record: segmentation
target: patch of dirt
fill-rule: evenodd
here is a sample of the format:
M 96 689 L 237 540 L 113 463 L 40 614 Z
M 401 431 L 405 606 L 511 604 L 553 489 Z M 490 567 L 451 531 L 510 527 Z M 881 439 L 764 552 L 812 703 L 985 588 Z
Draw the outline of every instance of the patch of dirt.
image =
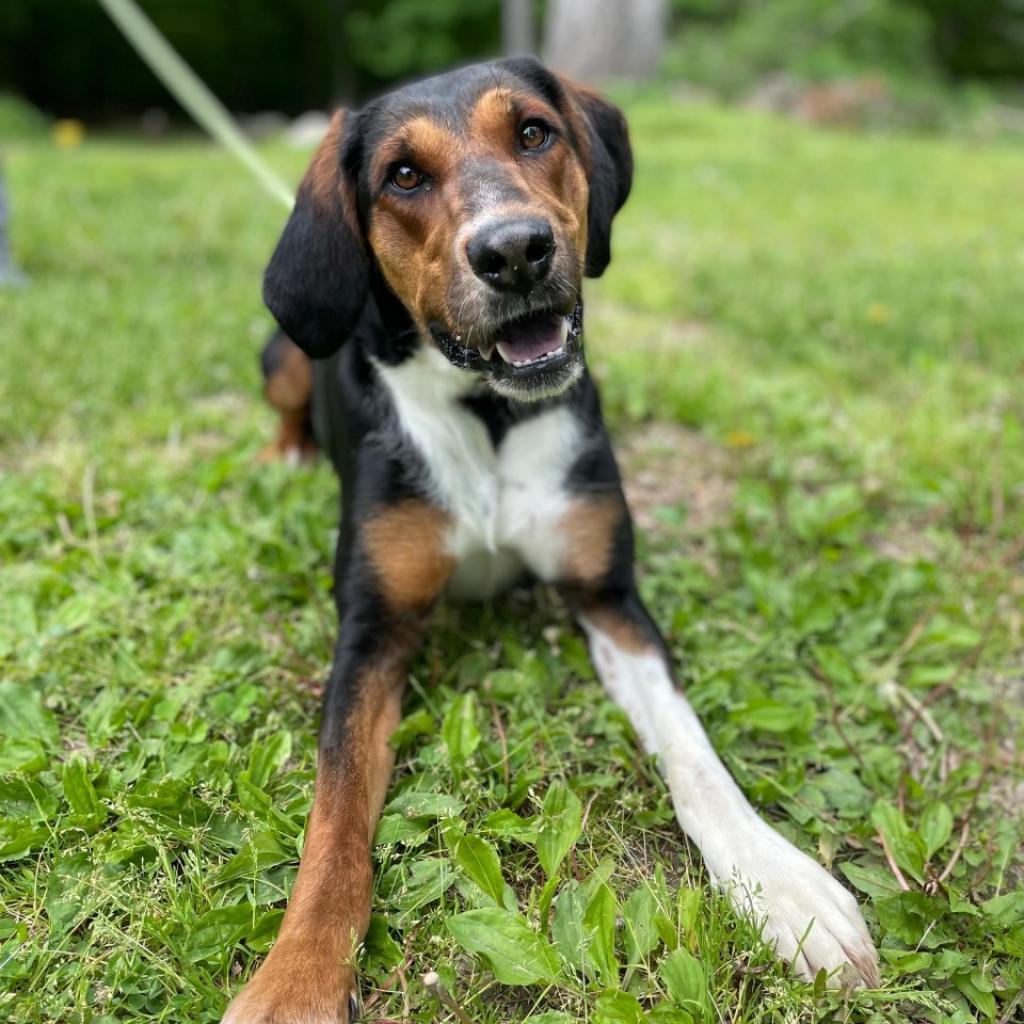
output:
M 902 564 L 913 564 L 919 561 L 934 562 L 940 555 L 939 547 L 934 538 L 927 533 L 927 524 L 921 525 L 910 522 L 901 523 L 897 522 L 888 527 L 885 533 L 870 538 L 871 546 L 876 552 L 884 557 Z
M 635 521 L 640 529 L 655 536 L 675 533 L 700 534 L 725 523 L 731 510 L 735 488 L 728 453 L 700 433 L 677 424 L 653 422 L 633 430 L 617 442 L 616 447 L 624 480 L 625 493 Z

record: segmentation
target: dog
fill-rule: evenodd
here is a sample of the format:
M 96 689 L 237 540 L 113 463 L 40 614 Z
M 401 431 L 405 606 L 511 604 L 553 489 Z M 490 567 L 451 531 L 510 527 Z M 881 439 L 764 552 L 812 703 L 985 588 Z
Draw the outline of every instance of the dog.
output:
M 612 220 L 631 190 L 632 157 L 625 119 L 613 104 L 524 57 L 462 68 L 391 92 L 357 112 L 337 113 L 298 190 L 297 201 L 265 273 L 264 298 L 281 328 L 264 353 L 268 395 L 283 415 L 278 447 L 299 457 L 312 436 L 342 478 L 342 509 L 334 575 L 339 633 L 324 697 L 316 787 L 299 871 L 276 944 L 224 1016 L 226 1024 L 351 1021 L 360 1007 L 353 961 L 371 918 L 371 844 L 394 762 L 388 739 L 400 721 L 407 667 L 441 594 L 488 600 L 525 573 L 557 587 L 584 629 L 597 673 L 612 699 L 625 710 L 644 749 L 660 758 L 678 821 L 738 910 L 763 922 L 763 935 L 804 979 L 828 971 L 831 984 L 878 985 L 877 955 L 854 898 L 822 867 L 779 835 L 755 812 L 722 764 L 676 681 L 665 643 L 637 592 L 631 519 L 584 351 L 582 278 L 600 276 L 610 262 Z

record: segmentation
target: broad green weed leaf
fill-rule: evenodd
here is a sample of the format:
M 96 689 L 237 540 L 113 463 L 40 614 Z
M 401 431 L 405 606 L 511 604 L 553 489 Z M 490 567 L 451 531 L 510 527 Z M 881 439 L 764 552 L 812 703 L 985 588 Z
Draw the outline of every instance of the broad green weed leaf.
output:
M 447 925 L 453 936 L 467 951 L 485 957 L 498 981 L 512 985 L 526 985 L 553 981 L 559 970 L 559 961 L 555 950 L 545 939 L 534 932 L 523 916 L 498 908 L 487 908 L 464 912 L 449 919 Z
M 595 1002 L 595 1008 L 594 1021 L 598 1024 L 639 1024 L 644 1018 L 643 1010 L 637 998 L 631 993 L 619 990 L 609 990 L 602 993 Z
M 588 903 L 578 883 L 573 881 L 562 887 L 557 897 L 552 925 L 552 936 L 559 953 L 566 964 L 578 970 L 582 970 L 586 951 L 589 946 L 590 938 L 584 927 L 584 916 Z
M 876 803 L 872 813 L 872 822 L 883 834 L 897 864 L 920 882 L 924 882 L 924 867 L 926 856 L 924 840 L 915 832 L 911 831 L 897 808 L 887 801 L 881 800 Z
M 538 831 L 537 824 L 539 820 L 538 816 L 524 818 L 507 808 L 503 808 L 488 815 L 480 825 L 480 830 L 499 836 L 507 838 L 514 838 L 525 843 L 532 843 L 536 842 Z
M 397 892 L 393 890 L 391 903 L 399 910 L 408 913 L 439 900 L 452 884 L 454 874 L 448 861 L 442 858 L 423 858 L 415 862 L 407 872 L 403 871 L 404 876 L 399 883 Z
M 414 846 L 419 845 L 429 832 L 432 819 L 428 817 L 407 817 L 403 814 L 385 814 L 381 818 L 377 826 L 374 837 L 374 844 L 392 844 L 401 843 Z
M 814 721 L 814 709 L 812 704 L 793 705 L 765 698 L 750 702 L 744 707 L 733 713 L 730 717 L 742 724 L 771 733 L 787 733 L 793 731 L 807 732 L 812 726 Z
M 980 970 L 976 970 L 968 974 L 958 974 L 953 977 L 953 983 L 970 1001 L 981 1013 L 988 1020 L 994 1020 L 996 1013 L 996 1004 L 993 992 L 993 983 L 991 977 L 985 974 Z
M 451 794 L 424 791 L 406 790 L 390 801 L 385 809 L 388 814 L 401 814 L 408 818 L 447 818 L 459 814 L 465 806 L 465 801 Z
M 261 831 L 252 837 L 246 845 L 222 867 L 217 877 L 220 883 L 245 878 L 251 878 L 263 871 L 288 861 L 291 857 L 271 831 Z
M 290 758 L 292 747 L 292 737 L 290 731 L 282 730 L 263 742 L 255 745 L 250 756 L 248 782 L 262 790 L 273 774 Z
M 481 740 L 481 736 L 477 721 L 477 711 L 478 705 L 475 693 L 471 691 L 457 696 L 450 706 L 442 724 L 442 737 L 453 765 L 461 766 L 473 755 Z
M 650 884 L 643 882 L 628 897 L 623 908 L 624 934 L 627 962 L 631 965 L 640 965 L 659 943 L 655 920 L 657 912 L 657 901 Z
M 456 863 L 498 907 L 503 906 L 506 887 L 497 853 L 486 841 L 472 835 L 465 835 L 455 844 L 454 857 Z
M 661 980 L 672 999 L 677 1005 L 698 1016 L 704 1014 L 707 998 L 707 980 L 704 966 L 693 955 L 683 948 L 678 948 L 662 962 L 659 972 Z
M 587 958 L 607 987 L 617 987 L 619 980 L 619 967 L 615 955 L 615 941 L 616 919 L 618 909 L 615 897 L 608 885 L 601 885 L 593 895 L 587 907 L 584 917 L 584 928 L 590 937 Z
M 436 725 L 433 717 L 425 708 L 421 709 L 405 717 L 391 736 L 389 742 L 392 748 L 400 750 L 410 745 L 417 737 L 433 734 L 436 730 Z
M 985 901 L 980 906 L 981 913 L 991 922 L 994 927 L 1003 928 L 1008 928 L 1014 925 L 1024 923 L 1024 889 L 1018 888 L 1016 891 L 1002 894 Z
M 0 863 L 22 859 L 43 845 L 50 836 L 50 829 L 45 826 L 34 826 L 25 824 L 15 828 L 7 827 L 0 837 Z
M 647 1024 L 693 1024 L 694 1019 L 692 1015 L 686 1011 L 674 1006 L 668 1002 L 663 1002 L 646 1014 Z
M 34 774 L 47 768 L 50 764 L 50 760 L 42 744 L 36 740 L 22 739 L 13 739 L 5 740 L 0 737 L 0 774 L 11 772 L 20 772 L 26 774 Z
M 264 911 L 245 936 L 246 945 L 252 950 L 264 953 L 269 951 L 278 934 L 284 914 L 283 909 L 276 908 Z
M 78 758 L 73 758 L 65 763 L 62 778 L 65 797 L 75 818 L 84 825 L 96 828 L 106 817 L 106 811 L 98 797 L 84 762 Z
M 929 804 L 922 813 L 919 830 L 925 844 L 926 858 L 929 859 L 945 845 L 952 833 L 953 821 L 952 814 L 948 806 L 944 803 L 936 801 Z
M 887 868 L 872 865 L 867 867 L 851 862 L 845 862 L 839 865 L 841 871 L 858 890 L 874 898 L 886 897 L 898 894 L 900 890 L 897 883 Z
M 549 878 L 556 874 L 563 860 L 578 838 L 581 832 L 582 806 L 575 794 L 562 783 L 556 782 L 549 787 L 544 800 L 542 817 L 536 847 L 539 860 Z
M 380 915 L 373 915 L 363 945 L 364 953 L 368 962 L 387 969 L 392 968 L 402 962 L 402 948 L 391 936 L 388 930 L 387 917 Z
M 0 683 L 0 735 L 3 739 L 36 740 L 51 746 L 57 742 L 58 728 L 54 715 L 43 707 L 39 694 L 27 684 Z
M 249 932 L 252 924 L 252 908 L 246 904 L 212 909 L 201 916 L 192 924 L 186 939 L 187 947 L 185 958 L 192 963 L 219 959 L 223 954 L 224 948 L 231 949 Z
M 686 938 L 691 937 L 695 931 L 700 917 L 703 903 L 701 892 L 681 884 L 677 898 L 677 917 L 680 929 Z

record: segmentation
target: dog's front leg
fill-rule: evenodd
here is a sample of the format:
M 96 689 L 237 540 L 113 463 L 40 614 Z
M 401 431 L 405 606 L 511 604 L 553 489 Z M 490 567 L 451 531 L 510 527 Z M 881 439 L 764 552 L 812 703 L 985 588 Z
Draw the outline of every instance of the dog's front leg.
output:
M 610 696 L 626 711 L 646 751 L 657 754 L 668 783 L 677 819 L 688 836 L 695 842 L 714 881 L 727 890 L 737 910 L 764 923 L 763 937 L 808 981 L 824 968 L 833 984 L 879 984 L 877 954 L 854 898 L 818 863 L 788 842 L 755 812 L 717 756 L 693 710 L 674 679 L 665 646 L 633 587 L 590 592 L 578 606 L 580 620 L 587 634 L 595 667 Z
M 405 661 L 378 653 L 359 660 L 339 651 L 326 696 L 314 800 L 308 823 L 299 871 L 278 938 L 269 956 L 226 1013 L 225 1024 L 333 1024 L 354 1018 L 358 1001 L 352 957 L 369 923 L 372 878 L 369 846 L 383 802 L 394 759 L 388 741 L 400 719 L 400 705 L 405 679 Z
M 276 943 L 266 960 L 228 1010 L 223 1024 L 345 1024 L 354 1018 L 359 1004 L 353 959 L 369 924 L 372 883 L 371 842 L 384 802 L 394 758 L 388 740 L 399 722 L 408 661 L 422 634 L 428 611 L 451 569 L 442 544 L 444 515 L 423 503 L 407 501 L 364 517 L 356 532 L 353 558 L 340 551 L 338 568 L 339 638 L 324 701 L 316 784 L 298 876 Z

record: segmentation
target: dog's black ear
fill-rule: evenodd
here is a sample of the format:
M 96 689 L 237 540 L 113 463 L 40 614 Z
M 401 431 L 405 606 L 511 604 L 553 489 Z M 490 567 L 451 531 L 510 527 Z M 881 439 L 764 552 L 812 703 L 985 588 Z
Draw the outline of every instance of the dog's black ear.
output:
M 585 88 L 566 84 L 586 123 L 589 146 L 588 175 L 589 189 L 588 212 L 588 238 L 584 272 L 588 277 L 599 277 L 611 261 L 611 224 L 615 215 L 625 202 L 631 189 L 633 170 L 633 160 L 626 121 L 620 110 L 605 99 Z
M 366 245 L 356 216 L 353 189 L 343 164 L 342 148 L 346 117 L 345 112 L 337 112 L 297 192 L 296 203 L 264 274 L 263 300 L 288 336 L 312 358 L 322 358 L 335 352 L 354 329 L 366 301 L 369 285 L 369 264 Z

